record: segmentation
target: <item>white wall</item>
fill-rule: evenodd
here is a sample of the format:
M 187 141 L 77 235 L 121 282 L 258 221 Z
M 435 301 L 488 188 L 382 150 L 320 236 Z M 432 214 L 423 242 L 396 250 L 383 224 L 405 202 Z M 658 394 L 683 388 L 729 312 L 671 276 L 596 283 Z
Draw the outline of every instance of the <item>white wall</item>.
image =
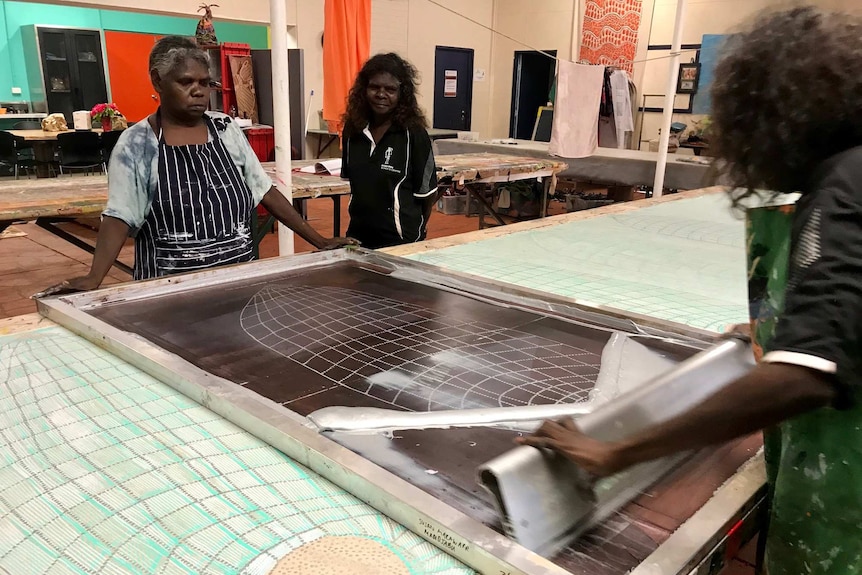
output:
M 317 110 L 322 109 L 323 105 L 322 93 L 323 85 L 323 52 L 321 40 L 324 27 L 324 0 L 296 0 L 296 24 L 295 33 L 297 47 L 303 50 L 305 99 L 306 107 L 312 109 L 308 127 L 312 129 L 320 127 Z M 309 98 L 311 90 L 315 93 L 309 102 Z M 306 155 L 313 153 L 306 149 Z
M 371 43 L 370 50 L 371 54 L 394 52 L 406 57 L 409 49 L 408 42 L 408 34 L 409 0 L 372 0 L 371 37 Z
M 419 71 L 421 84 L 418 89 L 418 100 L 431 122 L 433 117 L 435 51 L 437 46 L 469 48 L 474 50 L 474 69 L 489 70 L 491 59 L 491 31 L 460 16 L 461 14 L 490 28 L 492 23 L 494 0 L 441 0 L 443 6 L 452 9 L 455 13 L 425 0 L 372 0 L 372 24 L 371 53 L 395 52 L 407 58 Z M 472 130 L 487 133 L 490 120 L 490 84 L 487 80 L 473 83 Z
M 73 5 L 97 8 L 142 11 L 191 17 L 199 17 L 198 9 L 202 1 L 198 0 L 36 0 L 44 3 Z M 214 0 L 220 6 L 213 9 L 216 19 L 255 23 L 270 23 L 270 13 L 269 0 Z M 297 0 L 286 0 L 288 7 L 288 24 L 295 24 L 296 4 Z M 319 0 L 321 6 L 324 0 Z
M 493 46 L 492 64 L 490 72 L 491 108 L 490 131 L 481 133 L 482 137 L 501 138 L 508 136 L 511 110 L 514 55 L 515 51 L 532 50 L 556 50 L 558 58 L 571 59 L 573 47 L 573 40 L 579 28 L 575 0 L 543 0 L 539 2 L 527 0 L 496 0 L 494 8 L 494 29 L 500 34 L 495 34 L 492 40 Z
M 683 44 L 699 44 L 704 34 L 728 34 L 742 28 L 762 11 L 796 4 L 784 0 L 689 0 L 686 7 L 683 40 Z M 643 8 L 637 60 L 653 59 L 669 54 L 664 51 L 646 51 L 647 45 L 670 45 L 672 40 L 677 0 L 643 0 Z M 661 59 L 635 65 L 635 80 L 640 94 L 658 94 L 663 96 L 647 99 L 647 107 L 661 107 L 669 72 L 668 59 Z M 661 126 L 662 114 L 658 113 L 643 114 L 642 149 L 647 149 L 647 140 L 658 138 L 658 131 Z M 828 9 L 842 10 L 862 14 L 862 0 L 811 0 L 809 3 Z M 687 114 L 674 114 L 673 120 L 689 124 L 701 117 Z M 688 96 L 677 96 L 676 108 L 687 108 Z M 694 57 L 694 52 L 682 54 L 682 62 L 687 62 Z M 691 153 L 681 149 L 679 153 Z
M 441 4 L 456 11 L 454 14 L 425 0 L 409 0 L 408 28 L 407 32 L 408 46 L 407 57 L 418 69 L 422 77 L 422 83 L 419 90 L 419 101 L 431 120 L 433 113 L 435 53 L 436 46 L 470 48 L 474 49 L 474 69 L 486 70 L 486 80 L 473 83 L 472 130 L 488 135 L 491 116 L 491 90 L 487 75 L 491 62 L 491 31 L 456 14 L 461 14 L 488 27 L 492 25 L 494 0 L 440 0 Z

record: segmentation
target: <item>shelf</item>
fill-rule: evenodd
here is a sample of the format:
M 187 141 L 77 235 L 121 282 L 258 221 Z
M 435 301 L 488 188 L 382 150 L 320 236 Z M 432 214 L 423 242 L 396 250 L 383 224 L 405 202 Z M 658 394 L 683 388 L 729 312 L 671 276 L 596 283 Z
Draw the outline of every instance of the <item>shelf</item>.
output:
M 50 93 L 71 93 L 71 90 L 50 90 Z
M 47 57 L 46 60 L 48 62 L 67 62 L 67 58 L 49 57 Z
M 78 59 L 78 62 L 81 63 L 91 63 L 98 64 L 98 61 L 96 60 L 82 59 Z

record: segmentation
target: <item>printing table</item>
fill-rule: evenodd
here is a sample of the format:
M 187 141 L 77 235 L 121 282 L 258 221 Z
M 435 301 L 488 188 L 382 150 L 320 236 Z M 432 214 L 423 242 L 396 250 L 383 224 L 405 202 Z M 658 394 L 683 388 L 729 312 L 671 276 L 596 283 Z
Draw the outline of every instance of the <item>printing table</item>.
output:
M 321 158 L 322 154 L 331 146 L 338 141 L 338 134 L 330 132 L 324 129 L 309 129 L 306 134 L 317 138 L 316 154 L 314 158 Z M 453 130 L 430 128 L 428 131 L 429 136 L 432 140 L 457 138 L 457 131 Z
M 650 490 L 612 521 L 587 536 L 580 545 L 552 562 L 531 554 L 500 535 L 485 522 L 477 523 L 467 500 L 440 500 L 428 492 L 442 472 L 430 467 L 409 483 L 378 467 L 388 452 L 385 446 L 371 450 L 377 466 L 343 446 L 344 437 L 338 446 L 309 428 L 306 420 L 262 399 L 306 383 L 284 373 L 267 384 L 261 377 L 261 353 L 224 331 L 215 331 L 203 323 L 198 324 L 200 334 L 222 334 L 209 340 L 239 346 L 238 352 L 217 352 L 210 361 L 202 356 L 191 362 L 180 359 L 197 353 L 192 346 L 170 352 L 155 352 L 150 335 L 132 336 L 126 331 L 102 330 L 82 310 L 41 306 L 41 311 L 86 338 L 98 339 L 100 350 L 62 330 L 0 342 L 0 373 L 15 374 L 20 395 L 0 397 L 10 403 L 4 413 L 14 414 L 24 406 L 38 406 L 42 412 L 28 407 L 28 418 L 5 417 L 20 445 L 38 429 L 64 436 L 73 449 L 86 449 L 83 460 L 117 466 L 125 461 L 120 454 L 93 450 L 87 442 L 77 444 L 68 432 L 86 436 L 87 415 L 94 415 L 93 424 L 126 442 L 135 441 L 137 451 L 125 455 L 130 462 L 146 453 L 143 464 L 172 450 L 174 461 L 199 461 L 190 470 L 215 469 L 197 481 L 206 486 L 226 473 L 230 483 L 215 494 L 216 500 L 240 489 L 229 501 L 240 501 L 247 488 L 258 508 L 244 506 L 252 520 L 245 533 L 257 534 L 256 527 L 276 519 L 283 524 L 297 508 L 311 514 L 302 528 L 292 524 L 276 557 L 314 537 L 315 524 L 325 532 L 382 537 L 387 543 L 404 536 L 395 545 L 411 563 L 412 573 L 467 573 L 466 568 L 406 537 L 403 528 L 381 519 L 371 510 L 319 478 L 313 471 L 327 477 L 460 560 L 485 573 L 527 574 L 602 573 L 649 575 L 715 574 L 726 556 L 747 537 L 764 487 L 762 460 L 757 454 L 758 436 L 708 452 Z M 744 246 L 741 221 L 702 213 L 705 206 L 718 206 L 718 190 L 681 194 L 656 202 L 650 200 L 507 226 L 388 250 L 394 253 L 415 251 L 407 257 L 449 268 L 458 283 L 475 281 L 456 270 L 467 264 L 472 276 L 506 273 L 508 286 L 491 280 L 498 297 L 513 295 L 609 313 L 627 298 L 629 307 L 615 313 L 632 318 L 647 331 L 669 326 L 683 334 L 703 334 L 721 330 L 707 327 L 736 322 L 746 313 L 746 300 L 736 301 L 744 289 Z M 203 544 L 214 536 L 207 523 L 189 523 L 189 518 L 167 514 L 150 528 L 139 528 L 136 540 L 158 542 L 145 548 L 152 554 L 162 547 L 162 565 L 169 565 L 179 550 L 153 530 L 156 526 L 170 530 L 182 520 L 193 552 L 185 555 L 195 566 L 184 564 L 187 570 L 200 573 L 245 572 L 273 540 L 240 536 L 236 519 L 228 521 L 224 547 Z M 227 317 L 227 301 L 240 295 L 236 281 L 247 281 L 253 274 L 297 262 L 324 261 L 333 254 L 315 255 L 273 260 L 183 277 L 103 290 L 105 301 L 139 301 L 158 294 L 160 299 L 192 286 L 188 280 L 217 288 L 221 296 L 207 299 L 210 318 Z M 254 486 L 283 477 L 285 471 L 272 466 L 270 451 L 244 459 L 242 464 L 217 463 L 220 452 L 207 443 L 193 442 L 233 434 L 228 452 L 244 452 L 239 444 L 257 441 L 247 433 L 226 427 L 223 416 L 307 466 L 311 471 L 285 459 L 293 470 L 284 489 L 279 486 L 267 498 Z M 319 312 L 298 310 L 311 321 L 344 307 L 327 305 L 322 283 L 317 294 L 289 288 L 283 296 L 272 289 L 255 297 L 242 311 L 245 332 L 253 333 L 265 318 L 284 312 L 286 304 L 302 306 L 323 305 Z M 573 250 L 575 267 L 585 258 L 598 262 L 617 256 L 628 284 L 598 270 L 594 278 L 583 277 L 594 270 L 585 269 L 568 284 L 558 276 L 569 275 L 569 268 L 547 269 L 548 258 L 537 257 L 535 249 L 553 252 L 560 240 L 581 248 L 590 237 L 595 245 L 605 243 L 605 251 L 596 254 Z M 17 524 L 13 533 L 19 549 L 33 549 L 33 520 L 55 517 L 62 523 L 72 519 L 62 507 L 27 515 L 33 505 L 50 505 L 51 498 L 44 493 L 21 493 L 16 500 L 22 502 L 12 511 L 30 518 Z M 71 554 L 95 550 L 115 563 L 126 556 L 126 544 L 114 542 L 103 529 L 98 536 L 69 547 L 56 543 L 40 548 L 38 554 L 57 554 L 61 561 L 80 560 Z M 666 286 L 673 305 L 664 308 L 650 307 L 650 297 L 632 298 L 628 294 L 645 294 L 665 278 L 655 276 L 659 258 L 636 261 L 636 255 L 656 251 L 666 259 L 670 251 L 677 250 L 663 271 L 676 279 L 676 285 Z M 138 505 L 132 499 L 129 510 L 139 509 L 144 497 L 200 497 L 201 491 L 189 491 L 195 478 L 170 475 L 176 485 L 173 492 L 166 483 L 151 484 Z M 141 391 L 128 397 L 113 416 L 98 412 L 103 399 L 81 393 L 94 390 L 121 401 L 126 378 L 134 378 Z M 68 380 L 61 389 L 79 412 L 51 412 L 52 394 L 38 391 L 30 401 L 27 386 L 42 390 Z M 183 413 L 195 406 L 181 395 L 186 395 L 222 416 L 202 408 L 180 420 L 165 411 L 161 398 L 170 396 L 171 405 L 182 402 Z M 121 426 L 115 419 L 131 416 L 153 419 L 141 430 L 152 437 L 140 440 L 115 434 L 148 420 L 130 420 Z M 431 298 L 455 317 L 478 306 L 458 307 L 456 294 L 444 294 Z M 231 385 L 217 366 L 239 361 L 247 375 Z M 475 266 L 471 250 L 513 260 L 505 270 L 492 262 Z M 69 458 L 62 449 L 46 452 L 46 463 L 69 474 L 77 468 L 57 465 L 52 458 Z M 706 249 L 714 266 L 681 267 L 693 253 L 703 258 Z M 426 267 L 397 264 L 405 282 Z M 334 515 L 332 498 L 348 497 L 347 514 Z M 373 282 L 351 280 L 345 286 L 350 290 L 373 290 Z M 597 223 L 620 234 L 619 242 L 597 235 Z M 415 290 L 398 290 L 386 297 L 428 298 Z M 626 230 L 640 238 L 637 253 L 628 253 Z M 0 493 L 10 493 L 12 476 L 0 473 Z M 209 505 L 195 509 L 198 517 L 202 512 L 214 526 L 218 522 Z M 14 555 L 5 555 L 0 542 L 0 567 L 14 566 Z M 128 470 L 116 468 L 123 476 L 106 475 L 115 482 L 131 481 Z M 199 439 L 173 439 L 166 430 L 179 430 Z M 469 453 L 489 440 L 484 435 L 478 446 L 460 445 L 457 453 Z M 590 299 L 570 296 L 578 281 Z M 363 312 L 374 315 L 380 302 L 368 301 Z M 172 311 L 164 317 L 177 319 L 180 328 L 186 319 Z M 493 321 L 505 321 L 514 311 L 496 314 Z M 701 284 L 716 280 L 710 290 L 724 295 L 723 301 Z M 171 347 L 168 341 L 174 336 L 160 329 L 166 339 L 157 345 Z M 532 288 L 533 277 L 542 284 L 544 295 Z M 83 294 L 63 300 L 83 302 L 91 296 Z M 626 554 L 607 554 L 623 543 Z M 510 245 L 524 252 L 508 258 Z M 278 340 L 265 343 L 270 349 L 280 349 Z M 304 397 L 307 406 L 323 393 Z M 211 366 L 205 376 L 195 363 Z M 423 459 L 434 455 L 433 449 L 420 452 Z M 85 384 L 80 390 L 69 386 L 78 380 Z M 139 317 L 157 320 L 157 314 L 147 313 Z M 153 374 L 169 386 L 151 382 Z M 395 433 L 409 436 L 400 441 L 411 441 L 417 434 Z M 111 385 L 103 388 L 98 382 L 107 379 Z M 741 269 L 735 271 L 735 261 L 741 258 Z M 0 498 L 0 507 L 9 507 L 6 499 Z M 67 489 L 77 489 L 78 483 L 69 482 Z M 199 375 L 209 384 L 201 389 Z M 175 503 L 171 510 L 183 508 L 184 503 Z M 37 444 L 41 450 L 50 444 L 43 441 Z M 214 565 L 230 565 L 217 572 Z M 482 451 L 479 460 L 493 455 Z M 111 370 L 110 380 L 100 370 Z M 432 277 L 443 277 L 447 274 L 433 272 Z M 427 437 L 441 437 L 442 430 Z M 687 311 L 671 309 L 687 305 Z M 515 307 L 525 304 L 517 297 Z M 21 467 L 31 473 L 35 466 Z M 33 572 L 48 573 L 48 567 Z M 469 476 L 469 463 L 463 471 Z
M 605 148 L 598 147 L 592 156 L 581 158 L 561 158 L 548 155 L 549 143 L 524 140 L 515 140 L 516 144 L 505 144 L 486 142 L 469 142 L 457 140 L 441 140 L 435 144 L 440 154 L 467 154 L 480 152 L 524 156 L 540 159 L 552 159 L 567 163 L 567 169 L 561 172 L 559 176 L 586 182 L 595 182 L 610 185 L 641 186 L 650 186 L 654 185 L 655 167 L 658 155 L 656 152 Z M 688 157 L 676 154 L 668 154 L 667 168 L 664 186 L 669 189 L 684 190 L 699 189 L 713 184 L 711 166 L 703 163 L 691 163 L 687 161 Z

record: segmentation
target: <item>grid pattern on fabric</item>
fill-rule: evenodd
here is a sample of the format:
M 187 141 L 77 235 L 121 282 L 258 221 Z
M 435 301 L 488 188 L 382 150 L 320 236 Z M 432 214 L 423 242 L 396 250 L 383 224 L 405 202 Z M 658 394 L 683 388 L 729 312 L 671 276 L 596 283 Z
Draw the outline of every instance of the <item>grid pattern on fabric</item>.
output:
M 481 322 L 468 322 L 404 302 L 359 291 L 336 287 L 284 286 L 270 285 L 259 291 L 242 311 L 241 324 L 246 333 L 266 347 L 341 385 L 396 406 L 411 410 L 457 409 L 579 402 L 587 399 L 598 375 L 602 359 L 598 354 L 525 331 Z
M 401 557 L 412 574 L 452 575 L 474 573 L 428 543 L 339 488 L 196 403 L 86 341 L 58 327 L 0 338 L 0 568 L 18 574 L 23 564 L 28 574 L 260 574 L 290 551 L 325 536 L 360 536 L 378 541 Z
M 585 303 L 605 306 L 721 333 L 729 324 L 748 323 L 746 261 L 744 221 L 732 212 L 726 197 L 714 195 L 671 202 L 622 214 L 604 216 L 490 239 L 413 255 L 412 259 L 454 270 L 576 299 Z

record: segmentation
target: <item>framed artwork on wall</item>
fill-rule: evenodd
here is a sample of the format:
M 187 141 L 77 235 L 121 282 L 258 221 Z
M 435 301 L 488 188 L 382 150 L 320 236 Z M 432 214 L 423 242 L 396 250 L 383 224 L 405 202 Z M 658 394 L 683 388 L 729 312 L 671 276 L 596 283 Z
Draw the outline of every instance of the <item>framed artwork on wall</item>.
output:
M 701 64 L 697 62 L 680 64 L 676 94 L 697 94 L 699 81 Z

